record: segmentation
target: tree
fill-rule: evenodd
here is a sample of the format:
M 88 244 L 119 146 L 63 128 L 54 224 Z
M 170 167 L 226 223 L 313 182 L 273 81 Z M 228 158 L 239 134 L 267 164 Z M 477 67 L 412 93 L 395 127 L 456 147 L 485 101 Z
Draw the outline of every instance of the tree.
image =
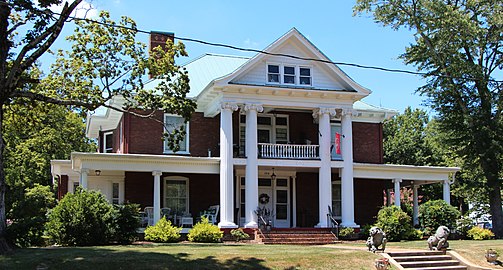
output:
M 503 68 L 503 6 L 500 0 L 358 0 L 354 9 L 356 13 L 371 12 L 376 21 L 397 30 L 403 27 L 412 31 L 416 39 L 414 43 L 407 47 L 401 58 L 408 64 L 414 65 L 427 79 L 427 83 L 417 91 L 427 98 L 428 103 L 438 114 L 439 127 L 447 134 L 446 142 L 453 146 L 459 156 L 465 158 L 465 163 L 482 172 L 482 178 L 487 187 L 494 232 L 498 238 L 503 237 L 502 180 L 500 180 L 503 164 L 503 139 L 501 135 L 503 128 L 503 83 L 497 79 Z
M 159 110 L 179 115 L 188 120 L 195 109 L 195 101 L 185 98 L 189 90 L 187 71 L 183 68 L 175 64 L 175 58 L 186 54 L 183 44 L 167 43 L 167 49 L 155 48 L 148 54 L 145 45 L 136 41 L 137 28 L 135 22 L 125 16 L 118 22 L 111 20 L 108 12 L 102 12 L 97 22 L 72 18 L 72 12 L 83 0 L 76 0 L 70 3 L 60 0 L 0 0 L 0 254 L 11 250 L 5 239 L 6 227 L 5 202 L 6 182 L 5 184 L 4 158 L 5 142 L 3 124 L 5 110 L 12 104 L 22 99 L 28 107 L 34 101 L 63 106 L 85 113 L 100 106 L 104 106 L 115 110 L 135 112 L 141 111 L 152 112 Z M 47 53 L 49 48 L 59 36 L 64 26 L 72 19 L 77 25 L 74 34 L 67 39 L 72 45 L 72 50 L 68 52 L 58 51 L 56 60 L 48 76 L 38 76 L 32 71 L 37 60 L 43 55 Z M 153 78 L 163 79 L 161 83 L 152 89 L 143 89 L 143 79 L 148 72 Z M 122 95 L 126 101 L 125 107 L 121 108 L 112 107 L 106 103 L 116 95 Z M 169 135 L 171 140 L 178 140 L 184 135 L 182 130 Z M 61 13 L 54 13 L 48 8 L 54 5 L 62 5 Z

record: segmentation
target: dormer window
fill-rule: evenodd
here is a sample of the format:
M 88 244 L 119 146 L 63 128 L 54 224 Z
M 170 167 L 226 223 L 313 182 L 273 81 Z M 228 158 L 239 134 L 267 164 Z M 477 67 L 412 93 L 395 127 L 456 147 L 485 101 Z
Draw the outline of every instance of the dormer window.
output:
M 277 64 L 267 64 L 267 83 L 272 84 L 298 85 L 305 86 L 312 86 L 312 72 L 311 67 L 291 65 Z

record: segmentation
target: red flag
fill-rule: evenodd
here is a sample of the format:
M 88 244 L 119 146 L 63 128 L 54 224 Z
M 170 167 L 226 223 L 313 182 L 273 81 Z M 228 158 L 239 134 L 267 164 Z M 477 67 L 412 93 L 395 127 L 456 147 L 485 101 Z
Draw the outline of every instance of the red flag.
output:
M 337 155 L 340 155 L 341 153 L 341 144 L 340 146 L 341 138 L 341 134 L 336 132 L 335 137 L 335 150 Z

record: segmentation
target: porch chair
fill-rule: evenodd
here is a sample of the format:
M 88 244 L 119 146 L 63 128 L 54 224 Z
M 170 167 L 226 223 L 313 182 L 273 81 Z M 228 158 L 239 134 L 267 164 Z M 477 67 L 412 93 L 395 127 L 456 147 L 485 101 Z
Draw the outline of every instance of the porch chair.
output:
M 206 210 L 202 213 L 201 217 L 204 217 L 208 219 L 209 223 L 214 224 L 214 226 L 217 222 L 217 219 L 219 211 L 219 205 L 213 205 L 208 208 L 208 210 Z
M 161 208 L 160 211 L 161 212 L 160 215 L 161 219 L 163 217 L 165 217 L 167 221 L 168 220 L 172 221 L 173 225 L 175 222 L 173 219 L 173 217 L 172 212 L 170 208 Z
M 146 223 L 148 226 L 153 226 L 154 220 L 154 214 L 153 207 L 145 207 L 144 211 L 145 215 Z

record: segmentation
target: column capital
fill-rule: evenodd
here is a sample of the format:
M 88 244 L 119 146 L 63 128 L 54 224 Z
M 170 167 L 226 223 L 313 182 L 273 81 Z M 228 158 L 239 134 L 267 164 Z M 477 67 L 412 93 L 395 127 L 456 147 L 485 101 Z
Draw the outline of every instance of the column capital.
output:
M 220 109 L 223 110 L 227 110 L 236 111 L 238 109 L 238 105 L 236 103 L 232 102 L 221 102 L 220 105 Z
M 262 105 L 258 104 L 245 104 L 243 108 L 245 112 L 246 111 L 250 111 L 253 110 L 259 112 L 263 112 L 263 110 L 264 110 Z
M 336 115 L 336 109 L 334 108 L 320 107 L 322 108 L 317 108 L 313 110 L 313 118 L 316 118 L 324 114 L 327 114 L 332 117 Z
M 402 181 L 402 179 L 400 178 L 396 178 L 392 179 L 392 182 L 395 183 L 401 183 Z
M 161 176 L 162 175 L 162 171 L 153 171 L 152 174 L 154 176 Z
M 355 110 L 352 108 L 342 108 L 338 109 L 340 110 L 340 115 L 343 116 L 357 116 L 356 110 Z

